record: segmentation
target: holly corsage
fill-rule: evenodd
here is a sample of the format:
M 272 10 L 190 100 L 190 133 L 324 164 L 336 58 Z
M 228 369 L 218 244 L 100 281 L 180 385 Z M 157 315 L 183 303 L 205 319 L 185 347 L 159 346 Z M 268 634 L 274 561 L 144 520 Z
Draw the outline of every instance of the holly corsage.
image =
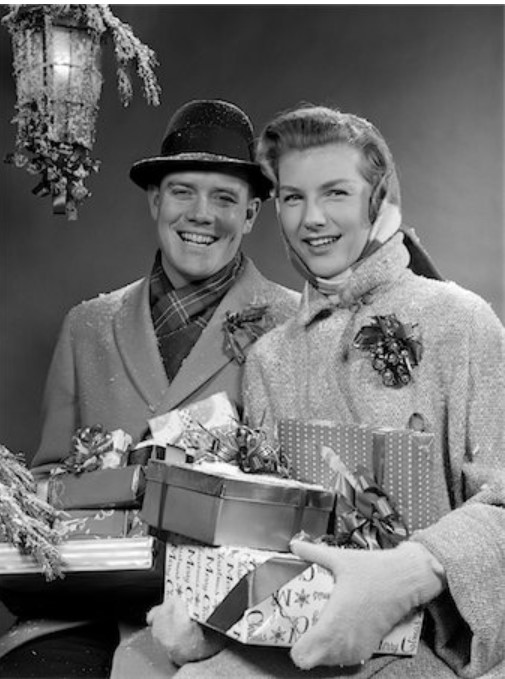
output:
M 393 313 L 385 316 L 374 316 L 370 325 L 361 328 L 354 339 L 354 346 L 370 354 L 373 368 L 381 375 L 383 384 L 388 387 L 394 387 L 398 388 L 409 384 L 412 379 L 413 368 L 418 365 L 421 359 L 423 349 L 421 341 L 415 334 L 416 324 L 401 323 Z

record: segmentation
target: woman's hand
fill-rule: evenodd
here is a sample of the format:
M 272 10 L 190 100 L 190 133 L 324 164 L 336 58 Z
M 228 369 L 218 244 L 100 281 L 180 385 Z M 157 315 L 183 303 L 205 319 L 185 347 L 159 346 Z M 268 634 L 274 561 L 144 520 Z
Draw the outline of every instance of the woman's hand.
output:
M 394 549 L 372 551 L 344 549 L 294 540 L 290 546 L 294 554 L 307 561 L 317 563 L 334 573 L 335 585 L 329 600 L 316 624 L 298 640 L 291 650 L 292 659 L 297 666 L 303 669 L 309 669 L 319 665 L 356 665 L 370 658 L 384 636 L 404 617 L 414 608 L 428 602 L 441 592 L 445 584 L 443 568 L 427 549 L 420 544 L 407 542 Z
M 204 659 L 213 655 L 223 648 L 226 642 L 225 636 L 215 632 L 205 630 L 196 622 L 190 619 L 185 603 L 181 599 L 174 597 L 168 599 L 162 604 L 151 609 L 147 616 L 147 623 L 152 626 L 153 637 L 163 646 L 173 663 L 180 666 L 188 662 Z

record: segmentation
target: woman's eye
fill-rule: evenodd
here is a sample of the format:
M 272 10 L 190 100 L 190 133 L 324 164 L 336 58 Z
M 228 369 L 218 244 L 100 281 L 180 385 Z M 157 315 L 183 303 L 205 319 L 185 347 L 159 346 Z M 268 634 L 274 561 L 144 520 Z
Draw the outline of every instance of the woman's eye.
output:
M 290 204 L 294 204 L 300 201 L 302 198 L 300 194 L 292 193 L 290 194 L 285 194 L 282 198 L 282 202 L 289 205 Z
M 332 197 L 338 198 L 349 195 L 347 191 L 342 189 L 331 189 L 327 192 L 327 196 Z

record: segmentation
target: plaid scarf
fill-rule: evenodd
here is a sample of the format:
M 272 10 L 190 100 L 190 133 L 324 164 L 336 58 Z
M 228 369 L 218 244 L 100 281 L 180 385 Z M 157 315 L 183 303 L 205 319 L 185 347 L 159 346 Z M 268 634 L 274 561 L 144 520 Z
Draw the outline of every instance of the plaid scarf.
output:
M 241 252 L 237 253 L 233 260 L 222 269 L 207 279 L 189 284 L 176 290 L 168 278 L 162 266 L 161 251 L 158 250 L 150 277 L 150 299 L 151 315 L 159 349 L 167 376 L 170 381 L 175 377 L 183 361 L 188 355 L 211 318 L 218 305 L 242 271 L 244 264 L 244 258 Z

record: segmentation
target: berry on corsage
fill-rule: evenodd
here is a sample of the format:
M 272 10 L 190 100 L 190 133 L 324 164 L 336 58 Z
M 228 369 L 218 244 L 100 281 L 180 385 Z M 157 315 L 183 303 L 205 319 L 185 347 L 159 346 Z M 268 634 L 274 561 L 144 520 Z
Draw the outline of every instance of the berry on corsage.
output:
M 370 354 L 373 368 L 381 375 L 383 384 L 388 387 L 398 388 L 407 385 L 411 382 L 413 369 L 421 360 L 423 348 L 421 341 L 415 334 L 416 324 L 401 323 L 394 313 L 384 316 L 374 316 L 370 325 L 361 328 L 354 339 L 354 346 Z

